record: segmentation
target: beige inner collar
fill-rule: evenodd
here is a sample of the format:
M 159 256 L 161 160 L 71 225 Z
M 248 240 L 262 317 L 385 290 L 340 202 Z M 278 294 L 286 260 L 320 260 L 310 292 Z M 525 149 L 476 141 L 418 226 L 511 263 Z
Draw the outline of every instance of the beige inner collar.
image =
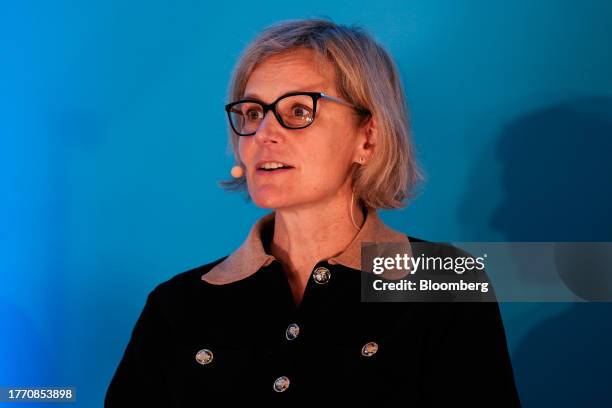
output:
M 205 274 L 203 274 L 201 279 L 209 284 L 221 285 L 235 282 L 250 276 L 276 259 L 273 255 L 266 253 L 263 243 L 267 234 L 270 238 L 273 230 L 275 211 L 262 217 L 255 223 L 246 239 L 239 248 Z M 367 208 L 366 217 L 364 224 L 359 232 L 343 252 L 326 260 L 330 264 L 339 264 L 357 270 L 361 270 L 361 243 L 399 243 L 408 244 L 409 240 L 405 234 L 394 230 L 383 223 L 374 208 Z M 407 249 L 411 247 L 406 244 Z

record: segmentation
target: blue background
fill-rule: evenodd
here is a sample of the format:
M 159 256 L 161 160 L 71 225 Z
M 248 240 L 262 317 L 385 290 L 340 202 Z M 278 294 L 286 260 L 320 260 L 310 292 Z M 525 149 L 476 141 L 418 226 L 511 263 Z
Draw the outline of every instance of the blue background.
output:
M 0 385 L 76 385 L 78 406 L 99 406 L 146 297 L 155 285 L 180 272 L 228 254 L 241 243 L 254 221 L 265 213 L 237 195 L 221 191 L 216 184 L 227 177 L 233 163 L 227 149 L 223 103 L 231 69 L 244 45 L 265 26 L 283 19 L 327 16 L 342 24 L 362 23 L 396 58 L 409 102 L 418 157 L 428 176 L 417 199 L 407 209 L 382 213 L 389 226 L 431 241 L 612 241 L 612 166 L 608 157 L 612 149 L 612 3 L 608 1 L 386 1 L 228 2 L 224 5 L 192 1 L 62 1 L 54 2 L 8 2 L 2 6 L 0 18 Z M 612 376 L 611 304 L 506 304 L 501 305 L 518 385 L 525 406 L 594 406 L 612 399 L 605 386 Z

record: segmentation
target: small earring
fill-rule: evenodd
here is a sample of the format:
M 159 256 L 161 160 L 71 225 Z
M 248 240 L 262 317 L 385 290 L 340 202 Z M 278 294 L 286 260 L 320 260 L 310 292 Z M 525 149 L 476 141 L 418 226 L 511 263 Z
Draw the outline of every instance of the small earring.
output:
M 239 178 L 243 176 L 244 175 L 244 171 L 243 167 L 239 165 L 236 165 L 231 168 L 231 176 L 235 178 Z

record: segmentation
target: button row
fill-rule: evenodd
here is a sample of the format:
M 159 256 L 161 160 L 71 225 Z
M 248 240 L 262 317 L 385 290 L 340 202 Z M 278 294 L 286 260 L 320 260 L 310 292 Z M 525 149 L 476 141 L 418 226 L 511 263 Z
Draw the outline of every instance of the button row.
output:
M 198 363 L 202 365 L 207 365 L 211 363 L 214 359 L 214 355 L 212 351 L 208 349 L 201 349 L 196 353 L 195 358 Z M 363 346 L 361 350 L 361 354 L 366 357 L 370 357 L 376 354 L 379 348 L 378 344 L 375 342 L 368 342 Z M 286 335 L 287 339 L 290 340 L 297 338 L 299 331 L 299 326 L 296 324 L 292 324 L 287 328 Z
M 277 378 L 273 384 L 274 391 L 279 392 L 284 392 L 289 388 L 290 382 L 289 378 L 285 376 L 280 376 L 282 377 Z M 375 342 L 368 342 L 362 347 L 361 354 L 366 357 L 370 357 L 377 353 L 378 349 L 378 344 Z
M 196 361 L 201 364 L 207 365 L 213 362 L 214 356 L 213 352 L 208 349 L 202 349 L 196 353 Z M 378 345 L 375 341 L 371 341 L 365 344 L 361 349 L 361 355 L 365 357 L 371 357 L 378 352 Z M 300 334 L 300 329 L 298 325 L 292 322 L 287 329 L 286 335 L 288 340 L 294 340 Z
M 196 354 L 195 358 L 198 363 L 202 365 L 208 365 L 213 361 L 214 357 L 213 352 L 208 349 L 201 349 Z M 281 376 L 274 381 L 273 386 L 274 391 L 279 392 L 284 392 L 289 388 L 290 382 L 289 378 L 286 376 Z M 376 354 L 379 347 L 376 342 L 368 342 L 361 348 L 361 354 L 365 357 L 370 357 Z M 287 329 L 286 335 L 289 340 L 295 339 L 299 333 L 299 326 L 296 324 L 291 324 Z

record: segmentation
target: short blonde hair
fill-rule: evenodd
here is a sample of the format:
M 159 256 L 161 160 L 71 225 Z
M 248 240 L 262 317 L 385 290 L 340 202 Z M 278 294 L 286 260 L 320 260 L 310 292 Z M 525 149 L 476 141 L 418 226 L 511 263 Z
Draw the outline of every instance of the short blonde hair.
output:
M 374 208 L 399 208 L 405 205 L 404 200 L 413 197 L 416 185 L 422 178 L 414 153 L 406 104 L 397 68 L 386 50 L 363 29 L 355 26 L 347 27 L 324 19 L 287 20 L 268 27 L 253 40 L 243 52 L 235 67 L 228 92 L 230 101 L 242 99 L 248 79 L 258 63 L 268 57 L 304 48 L 314 50 L 318 56 L 326 58 L 334 66 L 339 96 L 359 107 L 367 109 L 376 120 L 377 132 L 374 155 L 367 165 L 361 166 L 353 174 L 354 195 L 366 206 Z M 221 182 L 223 187 L 233 190 L 246 190 L 246 180 L 244 176 L 237 179 Z M 230 141 L 236 162 L 241 164 L 238 147 L 239 136 L 230 129 Z

